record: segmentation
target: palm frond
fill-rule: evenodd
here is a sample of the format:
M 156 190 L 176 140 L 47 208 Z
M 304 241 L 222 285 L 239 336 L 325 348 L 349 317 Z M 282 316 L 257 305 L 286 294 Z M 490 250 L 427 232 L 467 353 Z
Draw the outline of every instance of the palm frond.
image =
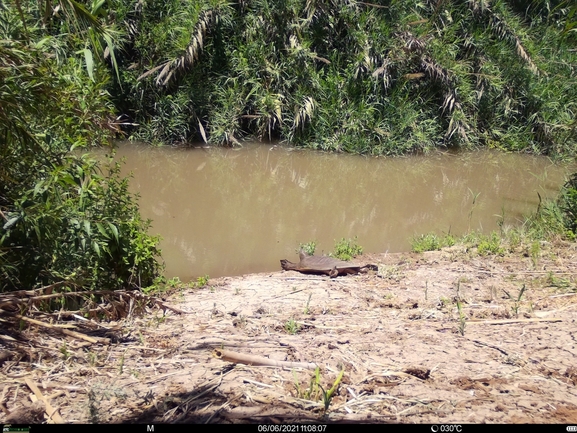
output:
M 294 119 L 293 130 L 304 129 L 306 123 L 311 121 L 313 115 L 317 108 L 317 102 L 312 96 L 308 96 L 304 98 L 303 102 L 296 115 Z
M 193 66 L 198 58 L 204 47 L 204 40 L 205 36 L 212 26 L 218 22 L 218 14 L 211 10 L 206 10 L 199 18 L 192 35 L 190 43 L 183 54 L 181 56 L 165 62 L 140 75 L 137 80 L 141 80 L 151 75 L 160 69 L 155 81 L 156 85 L 161 86 L 165 86 L 174 78 L 177 71 L 180 70 L 185 71 Z
M 468 5 L 474 14 L 481 19 L 488 21 L 489 27 L 500 40 L 508 41 L 513 44 L 518 55 L 528 66 L 531 71 L 535 74 L 539 74 L 539 70 L 525 49 L 520 39 L 513 30 L 501 16 L 491 10 L 489 1 L 485 0 L 468 0 Z

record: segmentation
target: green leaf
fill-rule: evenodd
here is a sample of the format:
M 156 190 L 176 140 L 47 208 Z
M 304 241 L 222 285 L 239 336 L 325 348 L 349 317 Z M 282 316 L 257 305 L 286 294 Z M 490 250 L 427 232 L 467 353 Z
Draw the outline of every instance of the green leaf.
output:
M 92 81 L 94 81 L 94 77 L 93 75 L 94 65 L 92 51 L 86 48 L 84 50 L 83 49 L 85 58 L 87 71 L 89 76 Z
M 100 0 L 92 3 L 91 10 L 91 14 L 93 15 L 97 15 L 99 11 L 100 8 L 105 4 L 106 0 Z
M 102 235 L 103 236 L 107 239 L 111 238 L 110 237 L 106 231 L 103 226 L 100 222 L 97 222 L 96 224 L 97 228 Z
M 84 220 L 83 222 L 84 226 L 84 230 L 87 235 L 89 236 L 91 235 L 91 231 L 90 222 L 89 220 Z
M 73 177 L 73 176 L 68 173 L 61 178 L 61 183 L 67 184 L 73 186 L 78 186 Z
M 116 59 L 114 45 L 112 38 L 109 34 L 104 34 L 103 37 L 106 42 L 108 52 L 111 58 L 111 61 L 119 84 L 121 89 L 122 89 L 122 85 L 121 84 L 122 80 L 120 78 L 118 67 L 118 63 Z
M 113 224 L 109 222 L 108 223 L 108 224 L 112 232 L 117 243 L 119 242 L 119 235 L 117 227 Z
M 92 244 L 93 249 L 99 257 L 101 257 L 101 253 L 99 244 L 95 241 L 93 241 Z
M 199 119 L 198 121 L 199 129 L 200 132 L 204 142 L 207 143 L 207 137 L 204 129 Z
M 36 196 L 40 193 L 44 186 L 44 182 L 43 181 L 39 181 L 35 186 L 34 188 L 33 195 Z
M 21 217 L 17 216 L 10 219 L 4 224 L 3 229 L 6 230 L 7 230 L 13 226 L 20 218 Z

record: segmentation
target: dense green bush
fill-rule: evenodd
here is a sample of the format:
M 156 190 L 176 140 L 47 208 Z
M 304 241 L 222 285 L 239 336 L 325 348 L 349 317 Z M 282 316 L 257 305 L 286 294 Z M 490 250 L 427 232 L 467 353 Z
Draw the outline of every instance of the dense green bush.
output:
M 148 223 L 141 220 L 134 198 L 129 194 L 127 180 L 119 177 L 117 164 L 111 166 L 108 173 L 102 173 L 95 162 L 82 157 L 72 156 L 63 156 L 59 164 L 47 168 L 41 177 L 37 177 L 33 188 L 19 192 L 19 197 L 4 206 L 4 216 L 6 221 L 0 231 L 0 243 L 4 264 L 0 290 L 27 288 L 64 281 L 73 286 L 94 289 L 131 288 L 151 285 L 159 273 L 157 239 L 147 235 Z
M 158 239 L 147 235 L 148 223 L 141 220 L 135 200 L 128 192 L 127 180 L 120 177 L 117 164 L 102 169 L 98 163 L 78 153 L 79 149 L 100 144 L 107 145 L 113 125 L 113 109 L 106 90 L 111 74 L 107 67 L 92 54 L 103 48 L 94 39 L 100 37 L 107 41 L 107 33 L 98 27 L 100 23 L 76 2 L 61 3 L 60 14 L 38 14 L 37 6 L 48 7 L 51 3 L 23 2 L 19 13 L 14 1 L 0 6 L 0 291 L 32 288 L 58 283 L 74 289 L 133 288 L 152 284 L 160 272 Z

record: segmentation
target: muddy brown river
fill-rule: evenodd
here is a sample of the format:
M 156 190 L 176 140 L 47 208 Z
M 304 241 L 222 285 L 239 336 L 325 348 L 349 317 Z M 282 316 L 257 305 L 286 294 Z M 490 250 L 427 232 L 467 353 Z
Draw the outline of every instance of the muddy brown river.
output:
M 537 210 L 540 194 L 543 199 L 554 197 L 569 171 L 567 165 L 556 165 L 546 158 L 486 151 L 453 154 L 447 153 L 401 158 L 375 158 L 292 149 L 277 145 L 251 144 L 238 149 L 209 148 L 199 149 L 156 148 L 143 144 L 120 143 L 116 156 L 127 158 L 123 173 L 132 172 L 131 190 L 140 194 L 140 207 L 143 217 L 153 219 L 151 233 L 163 236 L 161 244 L 167 277 L 178 276 L 183 282 L 202 275 L 213 277 L 280 270 L 279 259 L 298 260 L 295 252 L 301 242 L 317 241 L 317 254 L 332 251 L 336 239 L 356 237 L 365 252 L 409 251 L 412 236 L 429 232 L 462 234 L 470 230 L 480 230 L 486 233 L 499 229 L 499 221 L 504 221 L 504 226 L 522 224 L 523 216 Z

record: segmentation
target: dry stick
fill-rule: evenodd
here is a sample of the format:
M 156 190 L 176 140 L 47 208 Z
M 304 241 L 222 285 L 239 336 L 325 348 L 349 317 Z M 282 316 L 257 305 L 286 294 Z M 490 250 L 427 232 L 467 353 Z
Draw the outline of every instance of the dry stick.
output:
M 564 319 L 556 318 L 549 318 L 551 319 L 543 318 L 534 318 L 532 319 L 514 319 L 492 320 L 480 320 L 472 319 L 465 322 L 468 324 L 481 324 L 496 325 L 518 323 L 544 322 L 560 322 Z
M 60 330 L 67 329 L 75 329 L 76 327 L 75 325 L 63 324 L 65 325 L 55 324 L 50 324 L 37 320 L 33 319 L 17 314 L 14 313 L 9 315 L 28 322 L 38 326 L 46 327 L 52 329 L 56 329 Z
M 178 314 L 192 314 L 190 313 L 185 311 L 177 308 L 175 307 L 171 307 L 167 305 L 159 300 L 154 300 L 155 304 L 161 308 L 170 310 Z
M 212 413 L 210 417 L 206 420 L 205 424 L 209 424 L 209 423 L 213 417 L 220 413 L 223 410 L 228 408 L 231 402 L 227 401 L 221 405 L 217 410 Z
M 310 287 L 302 289 L 293 291 L 292 291 L 289 293 L 281 294 L 277 296 L 272 296 L 274 297 L 264 299 L 263 301 L 267 301 L 280 298 L 282 297 L 291 295 L 305 290 L 311 290 L 311 288 Z
M 215 349 L 213 352 L 213 356 L 224 361 L 235 363 L 245 364 L 255 366 L 267 366 L 280 367 L 295 368 L 316 369 L 317 365 L 313 363 L 283 361 L 279 361 L 259 356 L 244 354 L 222 349 Z
M 108 338 L 94 337 L 90 337 L 84 334 L 66 329 L 61 328 L 65 325 L 53 325 L 49 324 L 33 319 L 28 318 L 18 314 L 9 313 L 9 315 L 28 322 L 39 326 L 55 330 L 64 334 L 75 338 L 82 339 L 94 344 L 98 343 L 109 344 L 111 340 Z
M 27 377 L 25 381 L 28 386 L 33 392 L 38 399 L 39 400 L 44 402 L 46 409 L 46 413 L 49 419 L 51 419 L 56 423 L 60 424 L 64 424 L 64 420 L 63 420 L 58 412 L 58 409 L 53 408 L 50 404 L 47 398 L 45 398 L 41 392 L 35 384 L 31 379 Z
M 469 340 L 476 344 L 483 346 L 489 347 L 499 351 L 500 352 L 507 356 L 509 356 L 509 354 L 504 350 L 494 345 L 489 344 L 478 340 Z
M 260 386 L 268 388 L 274 388 L 274 386 L 266 384 L 252 380 L 246 378 L 242 378 L 243 382 L 249 383 Z

